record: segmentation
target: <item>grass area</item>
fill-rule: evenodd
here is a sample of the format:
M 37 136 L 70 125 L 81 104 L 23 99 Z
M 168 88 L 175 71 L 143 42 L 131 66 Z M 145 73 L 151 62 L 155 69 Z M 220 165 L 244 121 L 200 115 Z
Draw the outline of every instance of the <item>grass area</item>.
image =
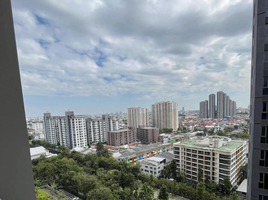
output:
M 48 200 L 52 199 L 49 194 L 48 194 L 41 189 L 37 189 L 36 192 L 36 200 Z

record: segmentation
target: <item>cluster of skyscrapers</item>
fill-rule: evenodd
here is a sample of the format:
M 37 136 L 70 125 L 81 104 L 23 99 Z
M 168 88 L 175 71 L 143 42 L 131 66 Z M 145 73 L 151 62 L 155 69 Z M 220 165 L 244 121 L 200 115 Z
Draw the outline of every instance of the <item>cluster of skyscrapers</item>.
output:
M 202 118 L 216 118 L 233 117 L 236 113 L 236 102 L 230 99 L 230 97 L 225 93 L 221 91 L 220 91 L 218 92 L 217 93 L 217 101 L 216 100 L 216 95 L 214 94 L 210 94 L 209 97 L 209 102 L 208 100 L 202 101 L 200 103 L 200 112 L 199 117 Z M 216 106 L 216 101 L 217 103 L 217 105 Z
M 166 102 L 159 102 L 152 105 L 151 113 L 152 123 L 152 127 L 159 128 L 166 128 L 173 129 L 175 132 L 178 128 L 178 106 L 176 102 L 164 101 Z M 148 108 L 135 107 L 131 107 L 133 108 L 128 108 L 128 115 L 127 121 L 128 119 L 128 126 L 137 128 L 141 125 L 147 127 L 145 126 L 149 126 Z
M 45 138 L 48 143 L 58 145 L 62 145 L 66 146 L 71 149 L 78 147 L 85 147 L 95 142 L 106 142 L 108 133 L 110 131 L 118 130 L 118 122 L 111 117 L 107 115 L 103 115 L 101 119 L 92 119 L 82 115 L 74 115 L 74 111 L 67 111 L 64 116 L 51 116 L 51 113 L 44 113 L 44 124 Z

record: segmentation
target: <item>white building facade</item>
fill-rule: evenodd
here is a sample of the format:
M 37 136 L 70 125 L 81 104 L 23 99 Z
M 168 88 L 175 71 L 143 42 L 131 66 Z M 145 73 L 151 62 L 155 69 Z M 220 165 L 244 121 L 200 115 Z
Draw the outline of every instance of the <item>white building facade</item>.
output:
M 174 158 L 180 171 L 185 174 L 186 178 L 191 180 L 198 181 L 198 173 L 201 169 L 203 173 L 203 181 L 205 180 L 205 176 L 208 175 L 211 181 L 213 181 L 217 183 L 222 182 L 225 178 L 229 178 L 232 184 L 233 185 L 237 185 L 241 177 L 240 167 L 246 164 L 246 151 L 247 141 L 236 141 L 226 137 L 211 137 L 205 138 L 199 138 L 197 137 L 189 140 L 182 143 L 174 143 Z

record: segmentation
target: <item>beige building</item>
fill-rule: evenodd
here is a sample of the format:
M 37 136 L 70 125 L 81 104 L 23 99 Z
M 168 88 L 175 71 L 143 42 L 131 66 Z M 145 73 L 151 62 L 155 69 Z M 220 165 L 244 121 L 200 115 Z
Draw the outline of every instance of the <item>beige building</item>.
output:
M 128 116 L 127 114 L 128 125 L 129 127 L 133 127 L 137 128 L 140 126 L 138 125 L 148 126 L 148 110 L 147 108 L 135 107 L 130 107 L 132 108 L 128 108 Z
M 232 185 L 236 185 L 241 177 L 240 171 L 240 167 L 246 164 L 246 157 L 247 141 L 240 141 L 232 140 L 226 137 L 213 136 L 205 138 L 200 138 L 196 137 L 182 143 L 174 143 L 174 158 L 180 171 L 185 174 L 186 178 L 191 180 L 198 181 L 198 173 L 200 169 L 203 173 L 203 180 L 205 180 L 205 176 L 208 175 L 211 181 L 218 183 L 222 181 L 226 178 L 229 178 L 232 184 Z
M 178 105 L 176 102 L 172 102 L 166 101 L 168 102 L 162 102 L 156 103 L 152 105 L 152 124 L 154 127 L 161 128 L 172 128 L 175 132 L 178 128 Z

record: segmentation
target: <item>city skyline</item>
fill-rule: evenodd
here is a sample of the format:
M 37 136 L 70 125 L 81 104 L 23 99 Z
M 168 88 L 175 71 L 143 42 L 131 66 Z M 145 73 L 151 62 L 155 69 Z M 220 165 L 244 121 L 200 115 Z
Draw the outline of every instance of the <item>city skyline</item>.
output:
M 67 110 L 75 110 L 78 114 L 115 112 L 136 105 L 149 108 L 152 103 L 166 100 L 178 102 L 179 107 L 183 106 L 189 110 L 198 110 L 198 99 L 205 99 L 206 95 L 218 91 L 225 91 L 242 107 L 247 107 L 249 103 L 250 57 L 252 1 L 248 0 L 239 1 L 207 1 L 189 2 L 171 1 L 167 4 L 162 1 L 147 1 L 142 3 L 129 1 L 122 3 L 115 1 L 67 1 L 63 6 L 52 1 L 12 0 L 16 38 L 26 113 L 26 116 L 40 116 L 43 112 L 52 111 L 57 115 Z

